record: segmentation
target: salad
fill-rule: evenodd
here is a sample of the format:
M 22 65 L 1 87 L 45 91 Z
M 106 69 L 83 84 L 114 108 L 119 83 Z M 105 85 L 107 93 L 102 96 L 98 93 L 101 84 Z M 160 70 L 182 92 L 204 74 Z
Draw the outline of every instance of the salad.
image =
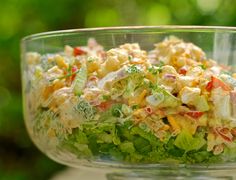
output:
M 163 163 L 171 161 L 188 164 L 205 163 L 215 163 L 236 161 L 236 74 L 230 72 L 230 68 L 219 64 L 215 61 L 208 58 L 202 49 L 192 43 L 170 36 L 155 45 L 152 51 L 144 51 L 138 43 L 127 43 L 106 51 L 95 39 L 89 39 L 86 46 L 77 47 L 65 46 L 64 51 L 52 54 L 40 54 L 36 52 L 30 52 L 26 54 L 27 67 L 23 72 L 28 78 L 26 83 L 25 94 L 27 100 L 26 105 L 29 116 L 28 128 L 31 134 L 46 148 L 52 148 L 73 154 L 79 159 L 98 160 L 106 160 L 127 163 Z

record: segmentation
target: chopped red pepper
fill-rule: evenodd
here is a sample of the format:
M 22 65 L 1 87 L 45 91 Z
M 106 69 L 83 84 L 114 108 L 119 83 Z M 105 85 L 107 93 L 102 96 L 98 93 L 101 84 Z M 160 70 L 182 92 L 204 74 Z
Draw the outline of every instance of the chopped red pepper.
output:
M 186 75 L 187 71 L 186 67 L 181 67 L 179 70 L 179 74 Z
M 73 66 L 71 70 L 72 72 L 71 80 L 72 82 L 75 78 L 76 74 L 75 72 L 79 69 L 75 66 Z M 74 74 L 73 75 L 73 73 L 74 73 Z
M 199 111 L 188 111 L 190 112 L 186 112 L 186 115 L 190 116 L 192 118 L 197 119 L 201 117 L 204 113 Z
M 210 83 L 209 81 L 206 87 L 207 92 L 208 91 L 210 91 L 214 88 L 216 88 L 220 87 L 224 90 L 226 91 L 230 91 L 231 90 L 230 86 L 229 86 L 219 79 L 214 76 L 212 76 L 211 79 Z
M 213 82 L 211 81 L 209 81 L 206 86 L 205 89 L 210 92 L 213 88 Z
M 75 47 L 73 51 L 74 56 L 77 56 L 86 54 L 88 53 L 79 47 Z

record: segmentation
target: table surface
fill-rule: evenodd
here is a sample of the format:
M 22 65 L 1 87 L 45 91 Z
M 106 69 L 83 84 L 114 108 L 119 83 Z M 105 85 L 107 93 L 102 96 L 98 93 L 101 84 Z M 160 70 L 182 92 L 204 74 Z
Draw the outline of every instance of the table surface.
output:
M 96 180 L 106 180 L 106 174 L 101 170 L 93 170 L 92 172 L 88 170 L 73 168 L 68 168 L 56 174 L 50 179 L 53 180 Z

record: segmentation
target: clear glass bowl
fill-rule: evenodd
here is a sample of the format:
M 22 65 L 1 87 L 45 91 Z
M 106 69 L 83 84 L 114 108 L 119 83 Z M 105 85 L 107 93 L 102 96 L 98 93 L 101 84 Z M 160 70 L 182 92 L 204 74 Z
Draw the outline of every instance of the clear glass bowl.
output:
M 168 169 L 172 168 L 189 169 L 197 171 L 223 169 L 234 169 L 236 159 L 235 134 L 234 101 L 234 78 L 236 41 L 235 28 L 227 27 L 171 26 L 161 26 L 159 27 L 125 27 L 82 29 L 49 32 L 28 36 L 22 40 L 22 75 L 24 114 L 26 126 L 31 138 L 38 148 L 50 158 L 60 163 L 74 167 L 103 167 L 127 170 L 133 170 L 150 173 L 157 169 L 168 170 L 168 172 L 155 177 L 162 177 L 168 174 L 174 177 Z M 123 179 L 117 174 L 108 178 Z M 183 94 L 188 95 L 187 100 Z

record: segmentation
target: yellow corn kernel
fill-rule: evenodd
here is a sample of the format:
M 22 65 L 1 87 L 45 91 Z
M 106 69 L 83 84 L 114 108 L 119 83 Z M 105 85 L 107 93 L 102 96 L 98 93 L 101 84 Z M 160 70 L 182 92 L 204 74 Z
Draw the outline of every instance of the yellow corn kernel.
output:
M 180 127 L 179 124 L 178 124 L 173 116 L 169 115 L 170 116 L 167 116 L 168 121 L 170 124 L 173 130 L 177 133 L 181 132 L 180 131 Z
M 51 56 L 50 55 L 47 59 L 48 63 L 50 63 L 54 62 L 55 59 Z
M 191 84 L 192 87 L 196 87 L 199 83 L 196 78 L 194 82 L 193 80 Z
M 88 65 L 88 72 L 91 73 L 98 70 L 99 68 L 99 63 L 96 61 L 91 61 L 93 62 L 88 62 L 87 67 Z
M 185 58 L 181 57 L 177 59 L 176 64 L 178 67 L 181 67 L 185 65 L 186 63 Z
M 143 90 L 136 98 L 133 98 L 129 100 L 129 105 L 134 104 L 140 104 L 143 100 L 147 93 L 147 90 Z
M 172 56 L 170 60 L 173 65 L 176 65 L 177 59 L 177 57 L 176 56 Z
M 185 51 L 185 53 L 183 55 L 187 58 L 191 58 L 191 57 L 190 53 Z
M 107 70 L 104 63 L 103 63 L 97 71 L 99 79 L 100 78 L 101 78 L 105 76 L 109 71 L 107 71 Z
M 128 54 L 125 52 L 120 52 L 118 55 L 118 61 L 119 59 L 120 63 L 124 63 L 124 62 L 128 61 Z
M 59 68 L 68 68 L 68 64 L 66 64 L 63 57 L 59 55 L 56 55 L 55 58 L 55 60 Z
M 165 124 L 162 128 L 159 129 L 162 130 L 166 131 L 170 129 L 170 126 Z
M 147 114 L 144 110 L 145 109 L 139 109 L 133 112 L 133 116 L 137 117 L 138 119 L 142 119 L 146 118 Z
M 140 103 L 140 107 L 144 107 L 148 105 L 147 100 L 146 102 L 145 97 Z
M 112 56 L 108 57 L 105 63 L 105 66 L 108 71 L 114 71 L 120 68 L 120 62 L 117 58 L 116 56 Z
M 45 88 L 42 94 L 44 99 L 48 99 L 49 95 L 53 92 L 53 86 L 49 86 L 45 87 Z
M 144 109 L 139 109 L 133 112 L 134 117 L 135 116 L 139 115 L 143 110 Z
M 136 104 L 140 104 L 146 95 L 147 94 L 147 90 L 143 90 L 141 94 L 137 97 L 136 102 Z
M 58 79 L 57 79 L 53 81 L 53 90 L 55 91 L 63 87 L 64 87 L 64 82 Z
M 208 133 L 207 140 L 210 141 L 214 141 L 215 139 L 215 138 L 214 134 L 210 133 Z

